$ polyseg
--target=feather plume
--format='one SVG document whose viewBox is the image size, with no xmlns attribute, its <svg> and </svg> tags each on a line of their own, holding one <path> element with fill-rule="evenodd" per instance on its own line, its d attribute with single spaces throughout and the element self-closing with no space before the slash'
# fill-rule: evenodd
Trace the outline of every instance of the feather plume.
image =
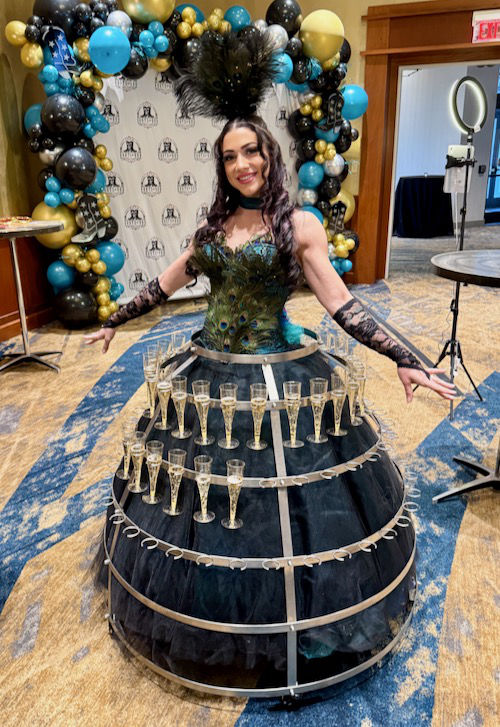
<svg viewBox="0 0 500 727">
<path fill-rule="evenodd" d="M 223 36 L 207 31 L 201 38 L 200 51 L 187 74 L 183 75 L 175 84 L 175 91 L 179 106 L 182 112 L 225 120 L 236 118 L 245 118 L 256 113 L 257 108 L 272 84 L 274 67 L 273 62 L 273 48 L 265 33 L 255 33 L 248 37 L 239 38 L 233 31 Z"/>
</svg>

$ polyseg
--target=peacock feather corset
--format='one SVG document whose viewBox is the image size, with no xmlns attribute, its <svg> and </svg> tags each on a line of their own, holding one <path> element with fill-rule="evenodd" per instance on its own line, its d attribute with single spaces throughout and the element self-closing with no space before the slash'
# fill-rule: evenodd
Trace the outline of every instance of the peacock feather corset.
<svg viewBox="0 0 500 727">
<path fill-rule="evenodd" d="M 216 350 L 235 353 L 258 353 L 280 351 L 290 349 L 290 340 L 285 334 L 283 326 L 283 309 L 289 293 L 277 250 L 269 234 L 255 236 L 234 250 L 227 245 L 224 234 L 220 232 L 213 241 L 197 247 L 191 259 L 191 265 L 210 279 L 211 290 L 208 296 L 208 308 L 200 341 L 207 347 Z"/>
</svg>

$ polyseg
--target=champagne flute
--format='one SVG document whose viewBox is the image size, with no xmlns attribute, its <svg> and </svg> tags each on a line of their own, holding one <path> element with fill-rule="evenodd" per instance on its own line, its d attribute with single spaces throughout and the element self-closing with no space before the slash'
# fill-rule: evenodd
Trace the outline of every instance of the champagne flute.
<svg viewBox="0 0 500 727">
<path fill-rule="evenodd" d="M 365 409 L 365 404 L 364 397 L 366 381 L 366 368 L 364 363 L 358 359 L 355 359 L 352 374 L 353 378 L 358 382 L 358 396 L 357 401 L 359 409 L 360 417 L 364 417 L 366 412 Z"/>
<path fill-rule="evenodd" d="M 324 378 L 316 377 L 310 380 L 310 393 L 311 405 L 313 413 L 314 427 L 314 434 L 307 435 L 307 441 L 314 443 L 323 443 L 328 441 L 328 437 L 321 434 L 321 424 L 323 412 L 327 398 L 328 381 Z"/>
<path fill-rule="evenodd" d="M 215 518 L 215 514 L 207 509 L 208 505 L 208 495 L 211 479 L 211 472 L 212 458 L 206 455 L 199 455 L 194 457 L 194 461 L 196 476 L 196 481 L 200 497 L 200 502 L 201 510 L 195 512 L 193 518 L 196 522 L 203 523 L 211 522 Z"/>
<path fill-rule="evenodd" d="M 236 406 L 237 384 L 231 383 L 225 383 L 220 385 L 220 394 L 221 406 L 225 427 L 225 438 L 218 440 L 218 446 L 224 449 L 233 449 L 239 447 L 239 441 L 232 438 L 232 427 Z"/>
<path fill-rule="evenodd" d="M 228 529 L 238 529 L 243 525 L 243 521 L 236 517 L 236 512 L 237 504 L 243 480 L 243 474 L 245 462 L 237 459 L 227 460 L 227 484 L 230 503 L 230 507 L 229 518 L 224 518 L 221 522 L 222 526 Z"/>
<path fill-rule="evenodd" d="M 180 352 L 185 343 L 185 334 L 183 333 L 177 332 L 173 334 L 172 344 L 173 346 L 173 353 L 176 354 Z"/>
<path fill-rule="evenodd" d="M 255 383 L 250 385 L 250 398 L 254 429 L 254 438 L 247 441 L 247 447 L 253 450 L 263 450 L 268 446 L 266 442 L 261 440 L 261 428 L 264 415 L 266 408 L 268 393 L 267 385 L 264 383 Z"/>
<path fill-rule="evenodd" d="M 170 346 L 171 344 L 164 339 L 158 342 L 158 363 L 161 367 L 169 357 Z"/>
<path fill-rule="evenodd" d="M 195 443 L 202 446 L 206 446 L 214 443 L 215 439 L 212 435 L 207 435 L 207 427 L 208 413 L 210 406 L 210 381 L 206 380 L 196 380 L 192 382 L 192 386 L 194 401 L 200 423 L 201 435 L 194 438 Z"/>
<path fill-rule="evenodd" d="M 296 438 L 298 418 L 301 402 L 301 382 L 295 381 L 285 381 L 283 386 L 285 405 L 289 421 L 290 439 L 283 442 L 283 446 L 289 448 L 298 448 L 304 446 L 304 442 Z"/>
<path fill-rule="evenodd" d="M 156 491 L 157 480 L 161 464 L 164 444 L 158 440 L 151 440 L 146 443 L 146 461 L 149 477 L 149 493 L 142 496 L 143 502 L 150 505 L 154 505 L 160 502 L 161 498 L 157 496 Z"/>
<path fill-rule="evenodd" d="M 136 424 L 135 420 L 130 419 L 126 419 L 122 423 L 121 427 L 122 433 L 122 442 L 124 454 L 123 467 L 116 472 L 117 476 L 121 479 L 128 480 L 130 467 L 131 453 L 131 448 L 134 437 Z"/>
<path fill-rule="evenodd" d="M 178 428 L 172 431 L 172 437 L 179 439 L 185 439 L 190 437 L 192 433 L 190 429 L 185 429 L 184 422 L 184 417 L 187 398 L 187 378 L 184 376 L 176 376 L 172 378 L 172 400 L 173 400 L 177 416 L 178 424 Z"/>
<path fill-rule="evenodd" d="M 335 436 L 344 436 L 347 434 L 347 430 L 340 428 L 341 416 L 346 396 L 346 370 L 341 368 L 331 373 L 331 382 L 332 390 L 331 394 L 334 416 L 334 427 L 326 430 L 328 435 Z"/>
<path fill-rule="evenodd" d="M 152 418 L 154 411 L 154 407 L 156 395 L 156 384 L 158 373 L 158 369 L 157 356 L 153 352 L 149 346 L 148 351 L 143 354 L 143 364 L 144 376 L 147 387 L 147 407 L 143 414 L 144 418 Z M 157 352 L 157 346 L 153 350 Z"/>
<path fill-rule="evenodd" d="M 146 489 L 146 484 L 141 481 L 142 466 L 145 452 L 146 432 L 136 431 L 131 446 L 131 454 L 134 470 L 134 477 L 132 483 L 129 482 L 128 487 L 129 491 L 135 493 L 143 493 Z"/>
<path fill-rule="evenodd" d="M 347 382 L 347 393 L 351 423 L 352 426 L 359 426 L 363 423 L 361 419 L 356 415 L 356 405 L 358 396 L 359 388 L 358 381 L 351 375 L 350 375 Z"/>
<path fill-rule="evenodd" d="M 186 451 L 179 449 L 173 449 L 168 451 L 168 472 L 170 484 L 170 507 L 164 506 L 163 511 L 169 515 L 176 516 L 180 514 L 181 510 L 177 508 L 177 502 L 179 490 L 183 475 L 186 456 Z"/>
<path fill-rule="evenodd" d="M 338 330 L 335 334 L 334 341 L 333 340 L 334 345 L 333 350 L 335 355 L 342 359 L 346 359 L 349 355 L 349 342 L 348 338 L 342 331 Z"/>
<path fill-rule="evenodd" d="M 163 431 L 171 429 L 171 425 L 167 421 L 167 417 L 168 405 L 172 390 L 172 381 L 169 375 L 169 371 L 168 367 L 160 368 L 157 384 L 157 392 L 160 406 L 161 416 L 161 421 L 155 423 L 155 428 Z"/>
</svg>

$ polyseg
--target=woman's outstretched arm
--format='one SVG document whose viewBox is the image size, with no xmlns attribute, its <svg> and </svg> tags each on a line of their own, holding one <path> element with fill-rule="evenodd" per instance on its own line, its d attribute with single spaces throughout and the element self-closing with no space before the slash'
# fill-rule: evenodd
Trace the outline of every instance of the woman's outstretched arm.
<svg viewBox="0 0 500 727">
<path fill-rule="evenodd" d="M 328 245 L 325 231 L 319 220 L 310 212 L 296 211 L 294 218 L 295 234 L 297 245 L 297 256 L 301 264 L 307 282 L 319 301 L 338 324 L 350 335 L 368 347 L 392 359 L 396 363 L 399 377 L 405 389 L 407 401 L 411 402 L 413 395 L 413 385 L 417 384 L 432 389 L 442 397 L 448 399 L 454 398 L 455 388 L 435 375 L 445 371 L 438 369 L 425 369 L 414 355 L 387 334 L 364 308 L 360 302 L 352 296 L 330 263 L 328 256 Z"/>
</svg>

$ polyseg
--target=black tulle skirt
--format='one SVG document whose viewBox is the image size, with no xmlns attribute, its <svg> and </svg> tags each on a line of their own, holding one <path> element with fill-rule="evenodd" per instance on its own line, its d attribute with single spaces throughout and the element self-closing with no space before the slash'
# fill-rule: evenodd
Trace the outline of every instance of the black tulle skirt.
<svg viewBox="0 0 500 727">
<path fill-rule="evenodd" d="M 306 436 L 314 430 L 311 407 L 301 408 L 297 436 L 306 443 L 301 449 L 284 449 L 287 475 L 323 471 L 354 459 L 356 463 L 340 475 L 286 488 L 287 508 L 293 556 L 311 556 L 305 564 L 289 569 L 277 566 L 273 559 L 284 558 L 278 487 L 241 488 L 236 512 L 244 525 L 235 531 L 223 528 L 220 521 L 228 515 L 228 488 L 212 483 L 207 502 L 216 519 L 206 524 L 192 520 L 201 503 L 194 480 L 183 478 L 179 496 L 180 515 L 173 517 L 164 512 L 161 505 L 145 505 L 140 494 L 128 494 L 127 483 L 115 476 L 113 487 L 115 502 L 106 515 L 105 544 L 113 568 L 103 570 L 102 577 L 110 587 L 110 618 L 128 644 L 146 659 L 167 672 L 201 684 L 247 689 L 284 688 L 290 681 L 289 633 L 231 633 L 230 625 L 283 624 L 315 619 L 311 627 L 294 629 L 296 681 L 300 684 L 324 680 L 362 665 L 393 642 L 410 614 L 415 594 L 414 548 L 416 539 L 410 519 L 403 515 L 404 488 L 400 474 L 383 449 L 376 449 L 378 438 L 376 423 L 366 417 L 361 426 L 351 427 L 346 404 L 341 419 L 347 436 L 331 437 L 323 444 L 308 443 Z M 216 445 L 224 430 L 221 409 L 209 409 L 208 431 L 216 436 L 216 443 L 202 448 L 193 441 L 201 431 L 194 405 L 188 402 L 184 419 L 194 435 L 185 441 L 173 438 L 171 432 L 151 428 L 147 437 L 164 441 L 164 459 L 171 448 L 186 449 L 186 467 L 192 470 L 194 455 L 207 454 L 213 458 L 212 473 L 226 475 L 226 460 L 236 458 L 245 460 L 245 477 L 268 478 L 277 476 L 270 413 L 265 413 L 261 437 L 270 446 L 259 452 L 244 446 L 254 436 L 251 411 L 236 411 L 232 433 L 241 442 L 237 449 L 225 450 Z M 225 363 L 198 357 L 181 372 L 188 377 L 188 392 L 194 379 L 209 379 L 212 397 L 219 397 L 219 383 L 237 382 L 239 399 L 249 400 L 250 383 L 265 381 L 261 364 Z M 296 360 L 271 364 L 280 399 L 284 380 L 301 380 L 303 396 L 309 394 L 309 378 L 330 376 L 336 362 L 319 351 Z M 184 550 L 227 557 L 228 565 L 207 565 L 207 557 L 197 562 L 178 555 Z M 170 497 L 167 471 L 160 470 L 158 493 L 168 502 Z M 326 404 L 321 429 L 333 426 L 332 402 Z M 289 437 L 286 411 L 279 411 L 283 440 Z M 295 614 L 290 614 L 290 590 L 286 595 L 286 579 L 292 579 Z M 337 556 L 318 564 L 314 554 L 337 551 Z M 246 559 L 266 559 L 265 567 L 243 567 Z M 178 547 L 169 554 L 155 545 L 155 540 Z M 361 542 L 363 547 L 350 554 L 337 549 Z M 170 401 L 168 422 L 177 423 L 174 408 Z M 356 465 L 365 453 L 375 448 L 377 454 Z M 119 502 L 125 516 L 110 518 Z M 145 430 L 151 422 L 142 417 L 138 427 Z M 204 628 L 198 620 L 216 623 L 215 628 Z M 191 355 L 188 351 L 178 358 L 182 365 Z"/>
</svg>

